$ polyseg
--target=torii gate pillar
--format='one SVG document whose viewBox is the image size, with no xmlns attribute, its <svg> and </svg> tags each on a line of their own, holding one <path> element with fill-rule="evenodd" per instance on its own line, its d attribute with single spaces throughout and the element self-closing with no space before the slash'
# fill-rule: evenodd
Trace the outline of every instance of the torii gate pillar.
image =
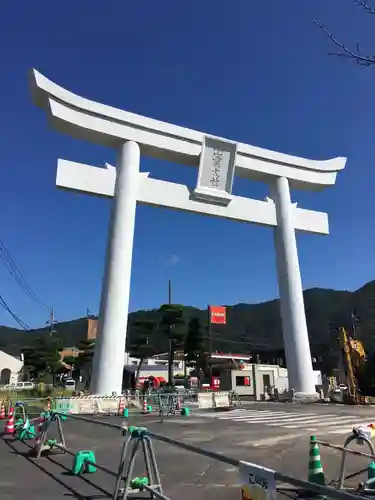
<svg viewBox="0 0 375 500">
<path fill-rule="evenodd" d="M 107 395 L 112 393 L 121 394 L 122 385 L 127 323 L 128 319 L 134 232 L 139 178 L 140 150 L 137 143 L 131 141 L 120 146 L 116 166 L 117 173 L 115 187 L 115 192 L 109 229 L 105 267 L 98 322 L 97 339 L 93 364 L 91 384 L 90 389 L 93 394 L 102 394 Z"/>
<path fill-rule="evenodd" d="M 275 180 L 272 191 L 275 204 L 278 224 L 274 231 L 276 260 L 279 290 L 283 336 L 289 383 L 290 387 L 296 390 L 295 399 L 316 399 L 316 394 L 312 363 L 304 305 L 303 293 L 295 232 L 293 222 L 293 217 L 288 178 L 280 177 Z"/>
</svg>

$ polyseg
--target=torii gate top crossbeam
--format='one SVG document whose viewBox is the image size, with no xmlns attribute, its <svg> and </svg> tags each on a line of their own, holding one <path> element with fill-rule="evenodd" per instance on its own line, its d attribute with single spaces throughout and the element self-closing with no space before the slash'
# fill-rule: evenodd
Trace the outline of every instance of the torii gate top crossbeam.
<svg viewBox="0 0 375 500">
<path fill-rule="evenodd" d="M 198 167 L 205 134 L 197 131 L 149 118 L 98 103 L 79 96 L 58 86 L 34 69 L 30 79 L 32 93 L 35 103 L 48 111 L 50 119 L 55 128 L 76 138 L 112 147 L 116 147 L 128 140 L 136 141 L 140 146 L 142 154 L 184 164 Z M 268 150 L 246 144 L 238 143 L 235 174 L 248 179 L 269 182 L 276 177 L 287 177 L 291 187 L 317 190 L 335 184 L 337 172 L 345 168 L 346 158 L 339 157 L 324 161 L 310 160 Z"/>
</svg>

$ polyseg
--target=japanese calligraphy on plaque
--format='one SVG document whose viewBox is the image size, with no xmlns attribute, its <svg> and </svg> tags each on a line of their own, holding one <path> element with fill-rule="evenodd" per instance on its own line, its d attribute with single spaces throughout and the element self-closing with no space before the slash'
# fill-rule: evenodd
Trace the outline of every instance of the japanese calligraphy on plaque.
<svg viewBox="0 0 375 500">
<path fill-rule="evenodd" d="M 228 204 L 231 199 L 231 196 L 237 150 L 237 144 L 230 141 L 226 141 L 207 136 L 204 139 L 200 161 L 197 186 L 194 193 L 196 197 L 204 201 L 216 202 L 220 204 Z"/>
<path fill-rule="evenodd" d="M 212 152 L 212 174 L 210 182 L 211 182 L 211 187 L 216 189 L 220 189 L 220 171 L 222 160 L 223 160 L 224 152 L 223 150 L 216 148 L 214 148 Z"/>
</svg>

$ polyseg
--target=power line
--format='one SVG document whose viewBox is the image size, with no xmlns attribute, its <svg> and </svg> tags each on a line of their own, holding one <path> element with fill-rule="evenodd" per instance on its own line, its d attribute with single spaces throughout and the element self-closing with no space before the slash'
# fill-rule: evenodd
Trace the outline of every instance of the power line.
<svg viewBox="0 0 375 500">
<path fill-rule="evenodd" d="M 0 306 L 4 308 L 13 318 L 24 330 L 27 330 L 31 328 L 15 314 L 10 308 L 2 296 L 0 294 Z"/>
<path fill-rule="evenodd" d="M 35 303 L 38 307 L 48 309 L 49 312 L 52 309 L 47 305 L 46 305 L 34 291 L 28 283 L 22 274 L 19 268 L 15 262 L 3 241 L 0 238 L 0 258 L 3 262 L 12 276 L 20 287 L 24 292 L 29 299 Z"/>
<path fill-rule="evenodd" d="M 246 340 L 241 341 L 231 340 L 220 337 L 212 337 L 212 341 L 215 342 L 230 344 L 246 345 L 246 346 L 251 348 L 252 349 L 268 349 L 270 346 L 264 343 L 257 343 L 250 341 L 252 340 L 244 341 Z M 208 336 L 202 336 L 203 339 L 208 340 L 211 338 Z M 273 350 L 278 350 L 283 348 L 277 348 Z"/>
</svg>

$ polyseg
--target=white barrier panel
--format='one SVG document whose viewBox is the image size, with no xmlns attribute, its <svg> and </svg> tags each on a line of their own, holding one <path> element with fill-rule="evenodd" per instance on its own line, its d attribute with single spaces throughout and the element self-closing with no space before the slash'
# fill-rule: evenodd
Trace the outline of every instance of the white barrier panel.
<svg viewBox="0 0 375 500">
<path fill-rule="evenodd" d="M 56 411 L 64 412 L 72 414 L 93 414 L 102 413 L 104 414 L 117 413 L 119 408 L 120 401 L 122 401 L 126 407 L 126 399 L 123 397 L 112 397 L 84 396 L 80 397 L 60 398 L 56 398 L 55 403 L 55 407 Z"/>
<path fill-rule="evenodd" d="M 229 393 L 227 392 L 219 392 L 213 394 L 213 399 L 214 407 L 218 407 L 216 408 L 223 407 L 228 407 L 230 406 L 229 399 Z"/>
<path fill-rule="evenodd" d="M 198 407 L 204 409 L 212 408 L 213 406 L 213 397 L 212 393 L 208 392 L 200 392 L 202 393 L 198 393 Z"/>
</svg>

